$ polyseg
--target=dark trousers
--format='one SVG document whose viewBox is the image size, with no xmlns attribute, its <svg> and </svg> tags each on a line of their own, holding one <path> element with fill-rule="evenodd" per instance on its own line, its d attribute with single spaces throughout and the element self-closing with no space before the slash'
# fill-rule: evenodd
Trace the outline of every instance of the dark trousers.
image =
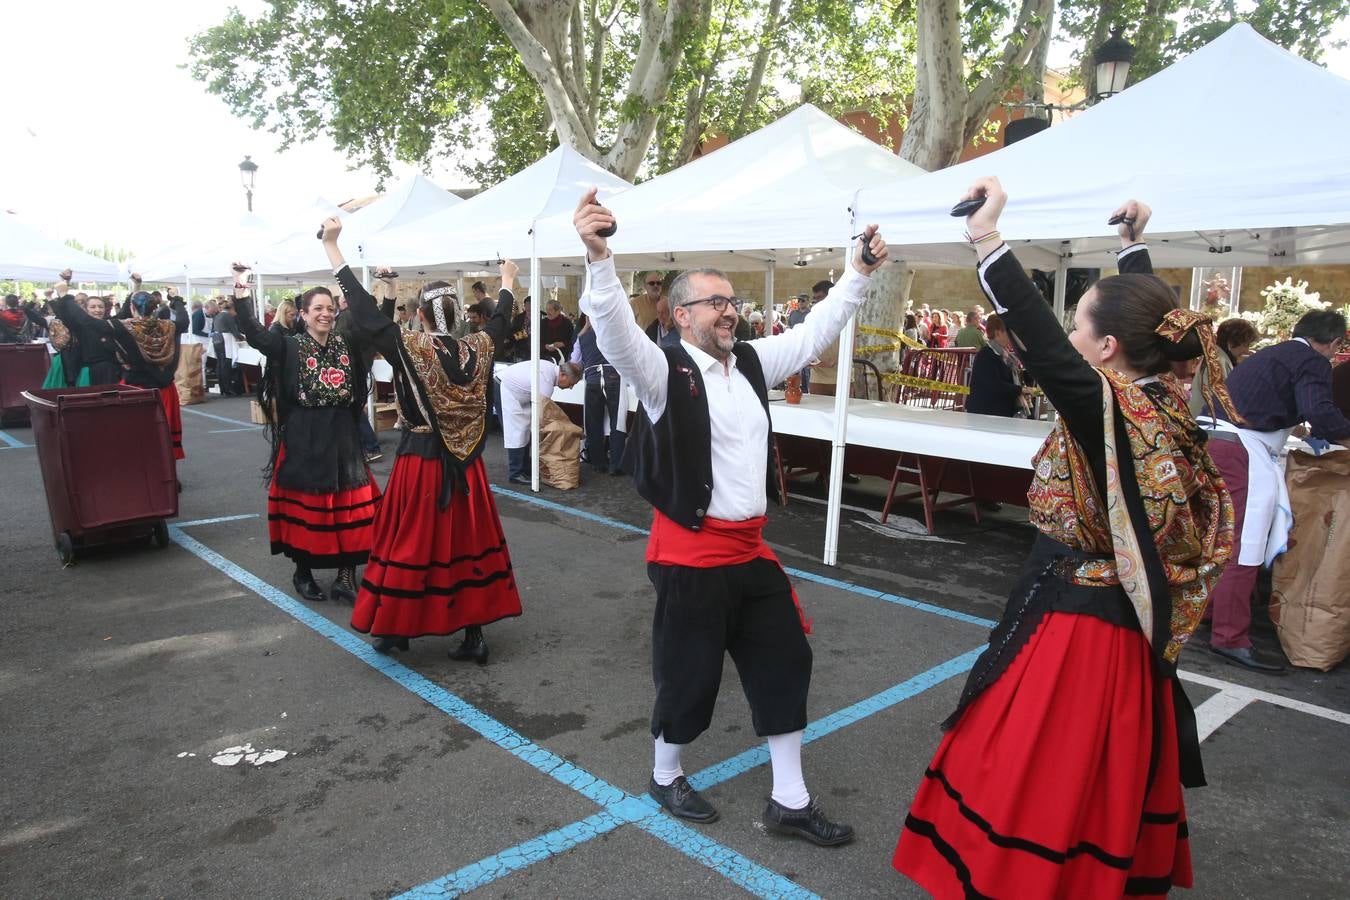
<svg viewBox="0 0 1350 900">
<path fill-rule="evenodd" d="M 235 371 L 232 361 L 226 356 L 225 343 L 222 336 L 218 334 L 212 337 L 213 351 L 215 355 L 216 370 L 218 385 L 222 396 L 229 396 L 242 392 L 236 389 L 235 378 Z"/>
<path fill-rule="evenodd" d="M 804 730 L 813 657 L 792 598 L 787 576 L 775 562 L 759 559 L 738 565 L 709 568 L 648 564 L 648 574 L 658 594 L 653 627 L 653 674 L 657 692 L 651 725 L 652 734 L 677 745 L 691 742 L 709 727 L 720 685 L 724 653 L 730 653 L 738 671 L 757 735 L 766 736 Z"/>
<path fill-rule="evenodd" d="M 529 446 L 520 448 L 507 448 L 508 470 L 508 478 L 530 478 L 530 467 Z"/>
<path fill-rule="evenodd" d="M 1245 447 L 1239 442 L 1212 438 L 1207 444 L 1208 451 L 1219 470 L 1231 495 L 1234 508 L 1234 538 L 1232 556 L 1211 593 L 1212 646 L 1230 649 L 1247 648 L 1253 646 L 1249 634 L 1252 615 L 1252 596 L 1255 590 L 1260 567 L 1238 564 L 1247 497 L 1249 460 Z"/>
<path fill-rule="evenodd" d="M 360 408 L 359 413 L 359 430 L 363 449 L 368 455 L 380 452 L 380 445 L 370 422 L 365 408 Z"/>
<path fill-rule="evenodd" d="M 619 380 L 611 379 L 604 383 L 587 381 L 585 388 L 584 411 L 585 455 L 591 466 L 600 471 L 619 472 L 622 468 L 622 459 L 627 435 L 617 429 L 620 400 Z M 605 422 L 609 424 L 608 449 L 606 454 Z M 627 411 L 626 407 L 621 413 L 626 417 Z"/>
</svg>

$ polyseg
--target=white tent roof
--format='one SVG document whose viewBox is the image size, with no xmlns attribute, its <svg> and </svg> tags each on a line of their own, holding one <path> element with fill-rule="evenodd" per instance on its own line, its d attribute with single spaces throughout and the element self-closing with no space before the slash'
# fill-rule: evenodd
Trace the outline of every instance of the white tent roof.
<svg viewBox="0 0 1350 900">
<path fill-rule="evenodd" d="M 339 242 L 345 256 L 354 267 L 362 266 L 364 245 L 377 234 L 413 223 L 462 203 L 462 198 L 439 187 L 420 174 L 415 174 L 367 205 L 345 216 Z M 268 274 L 294 275 L 321 280 L 330 273 L 327 262 L 314 237 L 316 227 L 294 235 L 283 244 L 269 249 L 260 263 Z"/>
<path fill-rule="evenodd" d="M 997 175 L 1011 198 L 999 226 L 1025 265 L 1054 269 L 1062 248 L 1075 266 L 1113 268 L 1118 241 L 1105 219 L 1119 203 L 1132 196 L 1154 207 L 1148 238 L 1154 263 L 1163 266 L 1350 263 L 1350 82 L 1283 50 L 1242 24 L 1161 72 L 1065 122 L 987 156 L 904 183 L 866 188 L 858 196 L 858 221 L 881 222 L 883 235 L 901 259 L 971 265 L 972 253 L 961 243 L 964 223 L 949 216 L 949 209 L 978 176 Z M 1260 113 L 1278 111 L 1277 124 Z"/>
<path fill-rule="evenodd" d="M 324 280 L 331 280 L 331 267 L 316 233 L 326 219 L 335 215 L 343 221 L 344 229 L 352 214 L 322 198 L 317 199 L 307 207 L 288 215 L 285 220 L 285 226 L 251 259 L 244 261 L 252 263 L 257 272 L 271 280 L 282 279 L 294 280 L 313 275 Z"/>
<path fill-rule="evenodd" d="M 196 284 L 221 283 L 231 279 L 228 269 L 232 261 L 252 262 L 275 237 L 278 230 L 257 214 L 248 211 L 222 227 L 209 218 L 201 220 L 202 235 L 177 246 L 134 261 L 130 270 L 139 272 L 147 284 L 165 283 L 182 285 L 189 279 Z"/>
<path fill-rule="evenodd" d="M 493 268 L 498 256 L 527 261 L 531 255 L 531 229 L 537 220 L 563 212 L 569 217 L 579 198 L 590 186 L 598 186 L 603 199 L 632 186 L 627 182 L 594 164 L 569 147 L 563 145 L 527 168 L 487 190 L 455 206 L 404 225 L 384 229 L 364 243 L 364 258 L 368 264 L 386 264 L 425 272 Z"/>
<path fill-rule="evenodd" d="M 49 238 L 21 222 L 18 216 L 10 213 L 0 213 L 0 278 L 11 280 L 24 280 L 55 283 L 59 272 L 68 267 L 73 270 L 75 281 L 117 282 L 122 279 L 117 264 L 72 248 L 59 241 Z"/>
<path fill-rule="evenodd" d="M 686 165 L 617 196 L 610 203 L 620 226 L 610 246 L 622 264 L 639 255 L 687 265 L 714 259 L 725 268 L 762 268 L 766 259 L 793 262 L 827 252 L 832 265 L 851 235 L 850 205 L 858 188 L 923 175 L 924 171 L 808 104 L 755 132 Z M 580 255 L 580 244 L 570 222 L 575 199 L 565 215 L 540 223 L 540 256 Z"/>
</svg>

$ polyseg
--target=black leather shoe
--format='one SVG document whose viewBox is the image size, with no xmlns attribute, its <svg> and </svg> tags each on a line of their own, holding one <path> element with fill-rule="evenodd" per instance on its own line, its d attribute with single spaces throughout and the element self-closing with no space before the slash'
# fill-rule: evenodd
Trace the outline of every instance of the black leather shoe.
<svg viewBox="0 0 1350 900">
<path fill-rule="evenodd" d="M 719 812 L 698 793 L 689 783 L 685 777 L 680 775 L 669 785 L 663 786 L 658 784 L 654 778 L 650 780 L 648 794 L 672 815 L 702 824 L 709 824 L 721 818 Z"/>
<path fill-rule="evenodd" d="M 310 602 L 320 602 L 325 601 L 327 597 L 312 576 L 295 573 L 293 577 L 293 586 L 301 599 Z"/>
<path fill-rule="evenodd" d="M 373 644 L 373 649 L 377 652 L 384 654 L 389 654 L 396 649 L 407 652 L 410 648 L 410 638 L 402 637 L 383 636 L 376 638 Z"/>
<path fill-rule="evenodd" d="M 799 836 L 820 846 L 838 846 L 852 841 L 856 835 L 850 825 L 831 822 L 825 815 L 814 798 L 805 808 L 798 810 L 790 809 L 770 799 L 763 816 L 763 822 L 768 829 L 778 833 Z"/>
<path fill-rule="evenodd" d="M 1263 661 L 1255 655 L 1253 648 L 1225 648 L 1211 645 L 1210 650 L 1217 655 L 1222 657 L 1231 662 L 1251 670 L 1273 674 L 1285 674 L 1286 670 L 1283 665 Z"/>
<path fill-rule="evenodd" d="M 329 595 L 333 601 L 350 605 L 354 605 L 357 595 L 353 572 L 346 570 L 340 570 L 330 589 Z"/>
<path fill-rule="evenodd" d="M 466 635 L 462 643 L 448 652 L 449 658 L 456 661 L 475 661 L 478 665 L 483 666 L 487 664 L 489 656 L 489 648 L 482 636 L 481 628 L 470 626 L 466 630 Z"/>
</svg>

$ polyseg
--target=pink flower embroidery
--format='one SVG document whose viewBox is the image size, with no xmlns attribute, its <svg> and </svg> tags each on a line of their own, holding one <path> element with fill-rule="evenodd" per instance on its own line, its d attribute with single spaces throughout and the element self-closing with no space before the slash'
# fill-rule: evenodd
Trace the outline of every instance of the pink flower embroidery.
<svg viewBox="0 0 1350 900">
<path fill-rule="evenodd" d="M 345 381 L 345 376 L 342 370 L 334 368 L 329 368 L 325 373 L 328 379 L 327 383 L 333 387 L 340 387 Z"/>
<path fill-rule="evenodd" d="M 306 365 L 308 369 L 313 370 L 318 367 L 318 362 L 316 358 L 311 356 L 306 359 Z"/>
<path fill-rule="evenodd" d="M 347 354 L 343 353 L 339 358 L 340 365 L 346 366 L 350 364 L 350 360 Z"/>
<path fill-rule="evenodd" d="M 330 375 L 331 369 L 325 369 L 319 373 L 318 379 L 321 385 L 328 386 L 330 383 Z"/>
</svg>

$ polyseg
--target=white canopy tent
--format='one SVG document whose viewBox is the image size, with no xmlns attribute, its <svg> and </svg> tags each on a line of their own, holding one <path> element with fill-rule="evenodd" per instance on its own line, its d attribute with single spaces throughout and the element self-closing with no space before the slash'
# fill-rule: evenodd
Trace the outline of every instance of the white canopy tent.
<svg viewBox="0 0 1350 900">
<path fill-rule="evenodd" d="M 0 279 L 45 282 L 55 282 L 60 272 L 68 267 L 73 270 L 75 281 L 114 283 L 122 278 L 117 264 L 72 248 L 59 241 L 49 238 L 22 222 L 16 214 L 4 213 L 0 215 Z"/>
<path fill-rule="evenodd" d="M 1112 208 L 1132 196 L 1155 207 L 1148 238 L 1155 265 L 1170 267 L 1350 263 L 1350 105 L 1350 82 L 1267 41 L 1244 23 L 1165 70 L 1069 120 L 994 153 L 905 183 L 862 188 L 856 203 L 859 221 L 879 221 L 892 250 L 905 260 L 970 265 L 971 255 L 962 240 L 963 222 L 951 218 L 948 211 L 975 178 L 997 174 L 1011 197 L 999 228 L 1025 265 L 1052 270 L 1065 258 L 1075 266 L 1113 268 L 1118 241 L 1106 220 Z M 1263 126 L 1262 112 L 1276 111 L 1281 125 Z"/>
<path fill-rule="evenodd" d="M 343 253 L 355 268 L 366 268 L 375 261 L 365 252 L 365 245 L 378 234 L 414 224 L 463 202 L 462 198 L 439 187 L 420 174 L 415 174 L 367 205 L 345 216 L 340 242 L 345 251 L 355 248 L 356 253 Z M 330 276 L 330 269 L 315 238 L 318 222 L 312 227 L 294 234 L 267 250 L 259 264 L 270 274 L 303 277 L 308 280 L 324 280 Z"/>
<path fill-rule="evenodd" d="M 497 258 L 527 260 L 533 256 L 532 230 L 536 222 L 564 211 L 569 219 L 580 195 L 591 186 L 599 186 L 602 200 L 631 187 L 629 183 L 587 160 L 569 146 L 561 146 L 522 171 L 462 203 L 407 224 L 381 230 L 362 244 L 365 260 L 432 274 L 449 274 L 463 271 L 495 270 Z M 576 257 L 575 245 L 562 255 Z"/>
<path fill-rule="evenodd" d="M 850 205 L 857 188 L 924 175 L 924 171 L 808 104 L 755 132 L 686 165 L 618 195 L 609 202 L 620 227 L 609 246 L 623 267 L 685 267 L 711 263 L 727 270 L 763 270 L 771 263 L 834 265 L 851 235 Z M 540 257 L 576 256 L 581 245 L 570 222 L 576 197 L 563 215 L 539 223 Z"/>
<path fill-rule="evenodd" d="M 203 223 L 205 234 L 195 239 L 135 261 L 131 265 L 131 270 L 141 274 L 145 283 L 186 284 L 191 283 L 221 285 L 231 280 L 229 265 L 235 260 L 253 263 L 276 236 L 277 228 L 257 214 L 249 212 L 222 227 L 207 220 Z"/>
<path fill-rule="evenodd" d="M 997 175 L 1011 197 L 999 228 L 1024 265 L 1056 270 L 1056 311 L 1064 314 L 1064 284 L 1069 266 L 1113 268 L 1120 241 L 1106 221 L 1113 208 L 1132 196 L 1155 208 L 1147 236 L 1153 261 L 1161 267 L 1322 264 L 1350 262 L 1350 116 L 1350 83 L 1272 44 L 1243 24 L 1144 82 L 1062 124 L 992 154 L 903 183 L 862 188 L 854 204 L 855 222 L 878 222 L 895 258 L 903 262 L 973 266 L 973 255 L 962 239 L 964 222 L 951 218 L 949 210 L 978 176 Z M 835 411 L 839 429 L 834 448 L 824 561 L 832 566 L 837 558 L 840 490 L 846 434 L 847 392 L 840 389 Z M 1252 111 L 1279 109 L 1281 121 L 1296 124 L 1284 134 L 1256 133 L 1250 126 Z"/>
</svg>

